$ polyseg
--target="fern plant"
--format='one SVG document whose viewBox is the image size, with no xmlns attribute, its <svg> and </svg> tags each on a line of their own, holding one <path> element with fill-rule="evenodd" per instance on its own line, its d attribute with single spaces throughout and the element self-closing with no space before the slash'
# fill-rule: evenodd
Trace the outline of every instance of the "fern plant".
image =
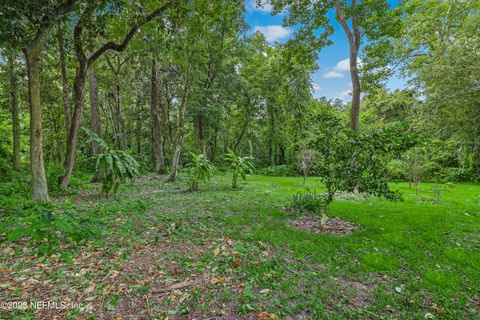
<svg viewBox="0 0 480 320">
<path fill-rule="evenodd" d="M 211 175 L 215 172 L 215 166 L 202 154 L 197 154 L 190 152 L 191 157 L 191 161 L 189 164 L 189 168 L 188 175 L 189 179 L 190 191 L 198 191 L 198 186 L 200 181 L 204 182 L 210 179 Z"/>
<path fill-rule="evenodd" d="M 125 183 L 127 178 L 133 181 L 135 177 L 139 175 L 139 165 L 133 157 L 125 151 L 121 150 L 112 149 L 105 140 L 101 138 L 95 133 L 88 129 L 83 128 L 85 132 L 89 135 L 90 141 L 94 140 L 97 141 L 103 153 L 96 155 L 96 159 L 95 172 L 102 172 L 102 191 L 107 197 L 112 194 L 115 195 L 118 191 L 120 184 Z"/>
<path fill-rule="evenodd" d="M 246 175 L 253 173 L 254 167 L 253 161 L 253 157 L 243 157 L 236 155 L 234 151 L 228 148 L 228 153 L 226 154 L 225 159 L 229 163 L 232 170 L 233 170 L 232 183 L 232 187 L 233 189 L 237 188 L 237 182 L 239 177 L 246 181 Z"/>
</svg>

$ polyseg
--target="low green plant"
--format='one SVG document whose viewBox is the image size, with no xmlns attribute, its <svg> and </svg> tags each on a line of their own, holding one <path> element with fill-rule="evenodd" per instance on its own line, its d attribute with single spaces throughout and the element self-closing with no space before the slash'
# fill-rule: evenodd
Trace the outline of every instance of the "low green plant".
<svg viewBox="0 0 480 320">
<path fill-rule="evenodd" d="M 118 191 L 120 184 L 125 183 L 127 178 L 133 180 L 139 173 L 139 165 L 133 157 L 125 151 L 113 149 L 108 145 L 109 144 L 89 129 L 83 128 L 85 132 L 89 135 L 90 139 L 98 142 L 103 152 L 96 156 L 96 163 L 95 170 L 97 173 L 99 170 L 102 174 L 102 192 L 104 192 L 107 197 L 111 194 L 115 195 Z"/>
<path fill-rule="evenodd" d="M 0 225 L 0 234 L 4 234 L 4 240 L 11 242 L 24 240 L 36 246 L 37 253 L 41 255 L 48 255 L 59 251 L 61 245 L 68 244 L 78 244 L 99 234 L 99 232 L 92 221 L 88 219 L 79 217 L 74 210 L 63 211 L 55 210 L 54 206 L 50 203 L 28 202 L 20 214 L 5 217 Z"/>
<path fill-rule="evenodd" d="M 208 181 L 215 170 L 215 166 L 202 154 L 197 154 L 190 152 L 191 157 L 191 161 L 188 166 L 189 166 L 188 174 L 189 188 L 190 191 L 198 191 L 199 181 L 203 182 Z"/>
<path fill-rule="evenodd" d="M 296 167 L 294 166 L 296 165 L 290 165 L 284 164 L 286 165 L 271 166 L 265 167 L 258 170 L 257 169 L 258 174 L 269 176 L 281 176 L 283 177 L 298 176 L 298 172 Z"/>
<path fill-rule="evenodd" d="M 232 182 L 232 187 L 233 189 L 237 188 L 237 182 L 239 177 L 246 181 L 246 175 L 253 173 L 254 167 L 253 161 L 253 157 L 243 157 L 236 155 L 232 149 L 228 149 L 228 153 L 225 156 L 225 160 L 230 163 L 230 167 L 233 171 Z"/>
<path fill-rule="evenodd" d="M 291 207 L 294 211 L 302 213 L 325 213 L 327 207 L 331 201 L 327 195 L 313 191 L 307 191 L 305 192 L 298 192 L 292 196 L 291 203 Z"/>
</svg>

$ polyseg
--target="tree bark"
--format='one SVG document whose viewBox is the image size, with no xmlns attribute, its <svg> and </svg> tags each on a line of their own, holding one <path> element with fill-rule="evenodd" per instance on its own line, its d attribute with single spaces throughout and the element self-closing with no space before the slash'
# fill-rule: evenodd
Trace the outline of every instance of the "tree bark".
<svg viewBox="0 0 480 320">
<path fill-rule="evenodd" d="M 41 91 L 40 66 L 41 52 L 46 40 L 47 34 L 47 30 L 43 30 L 38 32 L 34 40 L 27 47 L 23 49 L 26 60 L 28 77 L 29 100 L 30 106 L 30 159 L 32 186 L 32 200 L 41 201 L 48 201 L 48 189 L 44 167 L 43 153 L 42 130 L 41 101 Z"/>
<path fill-rule="evenodd" d="M 159 88 L 158 67 L 156 59 L 152 57 L 151 76 L 151 81 L 150 104 L 150 109 L 152 120 L 152 132 L 154 155 L 154 161 L 155 171 L 161 174 L 165 173 L 165 165 L 163 145 L 163 134 L 162 130 L 160 117 L 159 112 Z"/>
<path fill-rule="evenodd" d="M 12 166 L 15 171 L 20 171 L 21 169 L 20 141 L 20 126 L 18 105 L 17 96 L 17 78 L 15 72 L 15 55 L 11 53 L 8 57 L 8 67 L 10 91 L 10 105 L 12 117 L 13 137 L 13 153 Z"/>
<path fill-rule="evenodd" d="M 61 78 L 62 88 L 62 95 L 64 112 L 65 122 L 66 141 L 68 142 L 68 136 L 70 131 L 69 129 L 71 121 L 71 117 L 70 106 L 68 96 L 68 85 L 66 71 L 66 64 L 64 44 L 63 33 L 60 22 L 57 25 L 57 39 L 59 55 L 59 65 Z"/>
<path fill-rule="evenodd" d="M 351 15 L 352 25 L 351 30 L 348 24 L 342 8 L 338 0 L 334 0 L 337 18 L 345 33 L 349 44 L 349 51 L 350 73 L 352 85 L 352 98 L 351 121 L 351 126 L 352 130 L 357 131 L 359 130 L 359 119 L 360 107 L 361 89 L 358 71 L 358 56 L 361 40 L 361 35 L 357 21 L 356 4 L 356 0 L 352 0 L 351 5 Z"/>
<path fill-rule="evenodd" d="M 99 109 L 98 89 L 96 73 L 94 67 L 95 66 L 90 66 L 87 71 L 89 83 L 89 92 L 90 110 L 91 130 L 99 136 L 101 135 L 101 127 Z M 92 142 L 92 156 L 96 156 L 101 153 L 100 147 L 98 141 L 94 140 Z M 95 171 L 92 182 L 97 182 L 101 181 L 102 175 L 101 171 Z"/>
</svg>

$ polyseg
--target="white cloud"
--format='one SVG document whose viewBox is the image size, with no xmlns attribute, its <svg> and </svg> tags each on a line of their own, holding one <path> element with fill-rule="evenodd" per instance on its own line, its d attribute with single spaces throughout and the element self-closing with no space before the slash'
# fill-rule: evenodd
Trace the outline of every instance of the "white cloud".
<svg viewBox="0 0 480 320">
<path fill-rule="evenodd" d="M 342 60 L 337 63 L 334 69 L 340 72 L 345 72 L 350 70 L 350 62 L 348 58 L 343 60 Z"/>
<path fill-rule="evenodd" d="M 349 99 L 351 96 L 352 92 L 352 88 L 350 87 L 339 93 L 339 96 L 338 94 L 337 98 L 345 101 L 345 100 L 349 100 Z"/>
<path fill-rule="evenodd" d="M 257 0 L 250 0 L 250 8 L 255 11 L 265 12 L 266 13 L 270 13 L 272 10 L 272 6 L 269 0 L 262 0 L 260 1 L 260 5 L 257 4 Z"/>
<path fill-rule="evenodd" d="M 350 71 L 350 62 L 348 58 L 347 58 L 340 61 L 329 71 L 328 71 L 321 76 L 324 78 L 342 78 L 346 75 L 344 74 Z M 361 59 L 358 59 L 358 66 L 361 67 L 362 63 Z"/>
<path fill-rule="evenodd" d="M 276 41 L 287 38 L 291 35 L 291 30 L 288 28 L 284 27 L 280 25 L 271 25 L 267 26 L 255 26 L 253 30 L 253 33 L 257 31 L 262 33 L 265 37 L 267 41 L 271 42 Z"/>
<path fill-rule="evenodd" d="M 313 94 L 315 94 L 315 95 L 320 93 L 323 88 L 320 85 L 316 83 L 312 83 Z"/>
<path fill-rule="evenodd" d="M 323 74 L 322 77 L 327 79 L 336 78 L 343 78 L 344 76 L 345 75 L 341 72 L 335 71 L 334 69 Z"/>
</svg>

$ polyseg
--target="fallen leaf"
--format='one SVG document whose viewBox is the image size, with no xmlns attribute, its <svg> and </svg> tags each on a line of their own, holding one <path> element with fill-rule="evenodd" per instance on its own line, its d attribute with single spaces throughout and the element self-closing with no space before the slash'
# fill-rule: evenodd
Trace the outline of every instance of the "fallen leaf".
<svg viewBox="0 0 480 320">
<path fill-rule="evenodd" d="M 90 285 L 90 286 L 86 288 L 84 292 L 87 294 L 88 294 L 94 291 L 95 289 L 95 284 L 94 284 Z"/>
<path fill-rule="evenodd" d="M 263 289 L 261 290 L 260 291 L 261 294 L 266 294 L 270 292 L 270 289 Z"/>
<path fill-rule="evenodd" d="M 213 252 L 215 257 L 216 256 L 220 253 L 220 248 L 218 247 L 216 248 L 215 248 Z"/>
<path fill-rule="evenodd" d="M 236 268 L 240 265 L 240 259 L 237 257 L 236 256 L 233 260 L 233 267 Z"/>
<path fill-rule="evenodd" d="M 270 319 L 270 315 L 268 313 L 264 312 L 261 312 L 256 314 L 257 319 Z"/>
</svg>

